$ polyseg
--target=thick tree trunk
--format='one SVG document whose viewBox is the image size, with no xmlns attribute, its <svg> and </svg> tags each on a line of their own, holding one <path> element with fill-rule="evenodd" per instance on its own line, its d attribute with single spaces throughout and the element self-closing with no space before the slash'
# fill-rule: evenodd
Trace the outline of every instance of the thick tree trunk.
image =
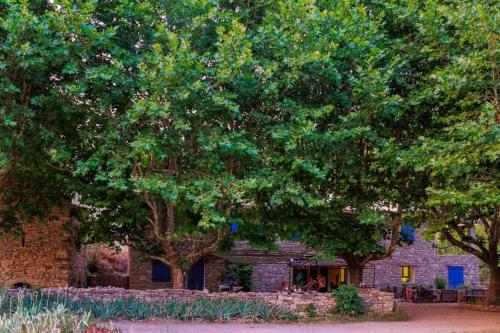
<svg viewBox="0 0 500 333">
<path fill-rule="evenodd" d="M 500 267 L 496 266 L 499 264 L 496 262 L 492 264 L 490 264 L 490 278 L 488 296 L 488 301 L 496 304 L 500 304 Z"/>
<path fill-rule="evenodd" d="M 364 265 L 361 261 L 361 260 L 351 258 L 347 258 L 345 259 L 348 265 L 348 283 L 356 286 L 359 287 L 362 282 Z"/>
<path fill-rule="evenodd" d="M 173 284 L 172 288 L 175 289 L 185 289 L 186 287 L 186 280 L 187 272 L 181 269 L 174 267 L 172 269 L 172 280 Z"/>
</svg>

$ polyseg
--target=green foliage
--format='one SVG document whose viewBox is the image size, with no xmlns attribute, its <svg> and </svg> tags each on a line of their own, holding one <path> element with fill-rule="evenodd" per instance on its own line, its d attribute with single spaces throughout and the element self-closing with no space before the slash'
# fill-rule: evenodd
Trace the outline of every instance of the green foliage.
<svg viewBox="0 0 500 333">
<path fill-rule="evenodd" d="M 34 302 L 30 301 L 25 302 L 25 298 L 20 296 L 13 301 L 8 298 L 5 290 L 0 290 L 0 333 L 35 333 L 39 332 L 54 333 L 82 333 L 90 324 L 91 315 L 86 312 L 72 313 L 62 304 L 56 304 L 48 309 L 41 298 Z"/>
<path fill-rule="evenodd" d="M 294 282 L 297 286 L 301 287 L 306 284 L 305 276 L 299 271 L 295 278 Z"/>
<path fill-rule="evenodd" d="M 0 315 L 4 314 L 9 315 L 18 312 L 28 313 L 34 316 L 40 313 L 55 311 L 62 311 L 69 315 L 82 315 L 86 323 L 90 317 L 102 320 L 116 320 L 120 319 L 131 320 L 145 320 L 157 318 L 176 320 L 222 320 L 247 319 L 268 321 L 273 320 L 293 320 L 297 318 L 294 314 L 260 302 L 244 301 L 233 299 L 212 300 L 202 299 L 186 301 L 182 300 L 171 300 L 164 302 L 148 302 L 132 298 L 122 300 L 118 299 L 107 302 L 96 300 L 72 300 L 62 297 L 48 296 L 41 294 L 30 294 L 14 298 L 4 298 L 0 304 Z"/>
<path fill-rule="evenodd" d="M 447 285 L 447 280 L 445 278 L 437 276 L 434 280 L 434 287 L 437 289 L 441 290 L 446 289 Z"/>
<path fill-rule="evenodd" d="M 366 306 L 365 302 L 358 294 L 358 290 L 355 286 L 344 284 L 339 287 L 338 289 L 333 291 L 333 296 L 336 300 L 336 305 L 334 311 L 338 314 L 342 315 L 355 317 L 360 316 L 366 313 Z"/>
<path fill-rule="evenodd" d="M 252 278 L 252 265 L 243 264 L 229 263 L 225 265 L 224 277 L 224 282 L 229 284 L 231 286 L 238 286 L 243 287 L 243 291 L 248 291 L 252 290 L 253 285 Z"/>
<path fill-rule="evenodd" d="M 440 232 L 454 245 L 497 267 L 500 145 L 498 82 L 498 35 L 499 5 L 495 2 L 467 1 L 279 1 L 147 1 L 48 1 L 7 1 L 0 4 L 0 175 L 18 179 L 21 190 L 0 188 L 7 208 L 0 211 L 1 230 L 17 230 L 19 217 L 29 222 L 47 214 L 64 197 L 78 196 L 77 212 L 83 223 L 79 227 L 82 242 L 133 242 L 138 250 L 162 257 L 177 267 L 188 267 L 197 257 L 216 249 L 232 221 L 238 220 L 240 237 L 266 244 L 300 233 L 302 242 L 329 256 L 345 257 L 351 266 L 387 256 L 394 247 L 387 248 L 384 241 L 397 240 L 401 221 L 427 222 L 430 232 Z M 190 260 L 181 254 L 193 239 Z M 478 222 L 488 231 L 474 234 Z"/>
<path fill-rule="evenodd" d="M 497 267 L 500 259 L 498 252 L 500 239 L 497 232 L 500 222 L 497 216 L 500 207 L 500 109 L 498 96 L 499 78 L 498 51 L 499 30 L 497 22 L 500 16 L 500 5 L 495 2 L 453 2 L 444 6 L 431 2 L 414 8 L 424 24 L 414 33 L 413 46 L 421 52 L 413 52 L 413 56 L 429 58 L 418 84 L 412 90 L 408 100 L 418 109 L 431 109 L 429 121 L 421 137 L 415 140 L 402 163 L 413 165 L 414 169 L 424 171 L 428 180 L 426 191 L 427 198 L 420 212 L 425 214 L 430 232 L 438 233 L 449 242 L 464 251 L 473 254 L 492 267 Z M 500 297 L 500 290 L 490 290 L 490 297 Z"/>
<path fill-rule="evenodd" d="M 311 303 L 307 305 L 304 310 L 307 315 L 309 318 L 313 318 L 317 316 L 317 311 L 315 305 L 312 303 Z"/>
</svg>

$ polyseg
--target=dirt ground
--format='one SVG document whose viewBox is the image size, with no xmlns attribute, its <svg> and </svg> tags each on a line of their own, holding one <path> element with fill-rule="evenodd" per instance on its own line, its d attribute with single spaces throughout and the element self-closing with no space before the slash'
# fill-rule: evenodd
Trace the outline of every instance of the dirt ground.
<svg viewBox="0 0 500 333">
<path fill-rule="evenodd" d="M 500 333 L 500 312 L 489 312 L 459 308 L 454 304 L 401 304 L 409 317 L 409 321 L 397 322 L 371 322 L 327 324 L 273 324 L 205 323 L 188 322 L 178 323 L 161 322 L 147 323 L 118 322 L 114 324 L 127 333 L 328 333 L 393 333 Z"/>
</svg>

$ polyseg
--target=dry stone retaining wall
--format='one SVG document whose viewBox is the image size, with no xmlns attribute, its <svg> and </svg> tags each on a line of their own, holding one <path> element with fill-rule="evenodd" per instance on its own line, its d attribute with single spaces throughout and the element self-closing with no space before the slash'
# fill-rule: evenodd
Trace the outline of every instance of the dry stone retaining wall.
<svg viewBox="0 0 500 333">
<path fill-rule="evenodd" d="M 305 315 L 305 309 L 308 305 L 313 304 L 318 314 L 325 314 L 335 306 L 335 299 L 328 293 L 281 293 L 259 292 L 233 293 L 207 293 L 199 291 L 167 289 L 147 290 L 138 290 L 114 288 L 90 288 L 86 289 L 72 288 L 50 288 L 41 290 L 46 294 L 62 296 L 75 300 L 82 299 L 91 299 L 105 301 L 110 301 L 116 299 L 126 299 L 131 297 L 151 302 L 162 302 L 170 300 L 193 300 L 201 298 L 216 300 L 221 299 L 235 298 L 248 301 L 259 301 L 291 311 L 300 315 Z M 388 314 L 392 313 L 394 306 L 394 297 L 393 293 L 384 292 L 377 289 L 360 289 L 360 295 L 366 300 L 369 314 Z"/>
</svg>

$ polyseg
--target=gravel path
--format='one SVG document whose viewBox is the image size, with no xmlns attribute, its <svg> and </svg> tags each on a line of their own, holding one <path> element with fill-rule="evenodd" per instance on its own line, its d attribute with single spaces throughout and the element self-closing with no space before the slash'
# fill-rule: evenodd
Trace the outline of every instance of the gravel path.
<svg viewBox="0 0 500 333">
<path fill-rule="evenodd" d="M 398 322 L 370 322 L 338 324 L 264 324 L 208 323 L 149 322 L 132 323 L 128 322 L 118 322 L 114 324 L 126 333 L 247 333 L 353 333 L 460 333 L 464 332 L 471 333 L 500 333 L 500 312 L 488 312 L 459 308 L 454 304 L 402 304 L 403 307 L 410 317 L 410 321 Z"/>
</svg>

